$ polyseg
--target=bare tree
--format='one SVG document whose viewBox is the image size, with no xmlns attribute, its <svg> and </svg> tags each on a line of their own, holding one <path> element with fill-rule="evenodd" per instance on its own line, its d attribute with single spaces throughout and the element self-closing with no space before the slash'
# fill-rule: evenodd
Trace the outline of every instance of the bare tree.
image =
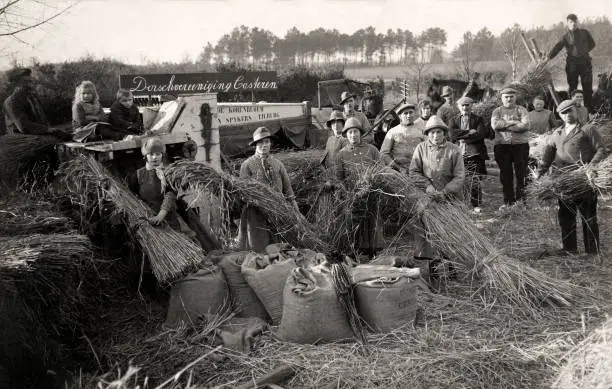
<svg viewBox="0 0 612 389">
<path fill-rule="evenodd" d="M 520 54 L 522 49 L 521 36 L 521 29 L 518 24 L 514 24 L 511 28 L 506 29 L 501 35 L 501 39 L 504 51 L 504 56 L 511 66 L 512 76 L 512 81 L 516 81 L 518 72 L 519 62 L 521 58 Z"/>
<path fill-rule="evenodd" d="M 415 60 L 407 66 L 408 70 L 406 73 L 406 78 L 408 79 L 411 86 L 416 96 L 416 99 L 419 100 L 423 89 L 424 89 L 425 80 L 426 76 L 429 72 L 430 68 L 430 64 L 427 60 L 427 53 L 425 47 L 421 47 L 415 56 Z"/>
</svg>

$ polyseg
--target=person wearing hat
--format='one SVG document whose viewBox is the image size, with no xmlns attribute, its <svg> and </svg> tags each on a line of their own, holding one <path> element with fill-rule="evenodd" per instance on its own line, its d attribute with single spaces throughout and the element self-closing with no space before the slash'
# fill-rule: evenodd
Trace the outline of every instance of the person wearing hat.
<svg viewBox="0 0 612 389">
<path fill-rule="evenodd" d="M 459 145 L 463 158 L 466 174 L 467 189 L 469 189 L 471 204 L 475 213 L 481 213 L 482 194 L 480 183 L 480 177 L 487 174 L 485 160 L 489 159 L 486 147 L 484 140 L 488 133 L 483 118 L 473 113 L 472 108 L 473 100 L 468 97 L 462 97 L 457 102 L 460 112 L 460 114 L 451 118 L 449 122 L 449 137 L 452 142 Z"/>
<path fill-rule="evenodd" d="M 578 117 L 578 122 L 583 125 L 587 124 L 589 118 L 589 114 L 588 110 L 584 105 L 584 94 L 582 90 L 578 89 L 572 91 L 570 95 L 572 100 L 574 101 Z"/>
<path fill-rule="evenodd" d="M 426 99 L 420 101 L 418 105 L 419 111 L 420 111 L 420 115 L 414 122 L 415 127 L 422 133 L 423 133 L 426 124 L 432 114 L 432 104 L 430 100 Z"/>
<path fill-rule="evenodd" d="M 595 47 L 595 43 L 589 31 L 578 26 L 578 17 L 574 14 L 569 14 L 566 18 L 567 31 L 544 58 L 544 62 L 552 59 L 565 47 L 567 55 L 565 71 L 570 91 L 576 90 L 578 86 L 578 79 L 580 78 L 581 83 L 584 94 L 585 105 L 588 109 L 592 108 L 591 104 L 593 91 L 592 89 L 593 75 L 591 58 L 589 53 Z"/>
<path fill-rule="evenodd" d="M 422 201 L 427 204 L 428 201 L 463 200 L 463 188 L 465 177 L 465 170 L 462 156 L 459 147 L 446 140 L 449 132 L 448 126 L 437 116 L 432 116 L 428 121 L 424 132 L 428 139 L 416 146 L 409 169 L 409 175 L 419 189 L 423 190 L 428 195 Z M 425 228 L 421 219 L 415 217 L 415 250 L 413 255 L 416 260 L 429 260 L 430 278 L 435 287 L 438 280 L 439 274 L 438 267 L 441 261 L 439 254 L 435 253 L 430 243 L 426 238 Z"/>
<path fill-rule="evenodd" d="M 373 145 L 362 142 L 362 136 L 365 132 L 358 119 L 352 117 L 346 120 L 343 130 L 343 135 L 348 139 L 348 144 L 338 152 L 334 165 L 336 182 L 344 186 L 356 182 L 358 175 L 367 166 L 375 163 L 379 158 L 379 152 Z M 354 240 L 354 248 L 359 253 L 366 254 L 369 259 L 373 258 L 377 251 L 383 247 L 382 224 L 380 218 L 378 197 L 374 195 L 369 195 L 365 207 L 360 215 L 355 215 L 356 232 L 352 236 Z"/>
<path fill-rule="evenodd" d="M 365 133 L 370 133 L 371 125 L 368 119 L 364 113 L 360 112 L 355 109 L 356 105 L 356 100 L 357 96 L 347 91 L 343 91 L 341 95 L 341 100 L 340 104 L 343 108 L 343 113 L 345 120 L 351 117 L 356 118 L 359 122 Z"/>
<path fill-rule="evenodd" d="M 386 134 L 380 150 L 380 156 L 382 161 L 389 166 L 404 173 L 407 173 L 414 150 L 418 144 L 422 142 L 425 138 L 422 132 L 414 125 L 414 121 L 416 114 L 416 106 L 412 103 L 405 103 L 397 109 L 397 113 L 400 118 L 400 124 L 389 130 Z"/>
<path fill-rule="evenodd" d="M 494 156 L 500 170 L 500 180 L 502 184 L 504 204 L 501 208 L 512 205 L 519 201 L 523 201 L 525 197 L 525 189 L 528 169 L 529 149 L 529 132 L 530 127 L 527 110 L 523 107 L 516 104 L 516 98 L 517 90 L 509 86 L 501 89 L 502 106 L 495 108 L 491 117 L 491 128 L 495 131 L 494 146 Z M 516 177 L 516 190 L 514 181 Z"/>
<path fill-rule="evenodd" d="M 51 128 L 34 88 L 34 81 L 31 70 L 26 68 L 19 68 L 11 71 L 9 77 L 9 82 L 14 86 L 14 90 L 5 100 L 3 104 L 5 116 L 6 129 L 8 134 L 13 134 L 17 133 L 35 135 L 51 135 L 63 141 L 71 140 L 72 136 L 58 129 Z"/>
<path fill-rule="evenodd" d="M 327 169 L 332 168 L 335 157 L 339 150 L 341 150 L 348 142 L 346 138 L 342 134 L 343 128 L 346 121 L 341 111 L 335 110 L 331 113 L 329 120 L 326 121 L 326 128 L 332 132 L 328 138 L 323 158 L 321 160 L 321 164 Z"/>
<path fill-rule="evenodd" d="M 607 151 L 597 130 L 590 126 L 584 126 L 579 123 L 574 100 L 565 100 L 559 104 L 557 109 L 564 123 L 549 136 L 543 152 L 543 160 L 534 178 L 538 179 L 552 167 L 552 176 L 575 169 L 579 166 L 585 164 L 596 164 L 606 158 Z M 590 254 L 596 254 L 600 252 L 599 239 L 599 231 L 597 219 L 597 193 L 592 190 L 587 193 L 571 200 L 559 200 L 558 219 L 561 230 L 562 244 L 562 253 L 577 253 L 577 245 L 576 217 L 579 212 L 583 227 L 583 236 L 585 251 Z"/>
<path fill-rule="evenodd" d="M 252 179 L 270 186 L 273 189 L 284 195 L 285 199 L 291 203 L 295 210 L 299 213 L 298 207 L 288 174 L 282 162 L 270 155 L 272 135 L 266 127 L 258 127 L 253 134 L 253 141 L 248 145 L 255 146 L 255 154 L 244 161 L 240 169 L 240 178 Z M 259 210 L 256 205 L 248 204 L 242 210 L 238 239 L 241 249 L 263 252 L 266 246 L 276 242 L 276 238 L 267 222 L 265 217 Z"/>
<path fill-rule="evenodd" d="M 444 86 L 442 90 L 441 98 L 442 96 L 446 102 L 438 108 L 436 115 L 441 118 L 444 123 L 448 125 L 451 118 L 459 114 L 459 111 L 455 103 L 454 93 L 453 89 L 449 86 Z"/>
</svg>

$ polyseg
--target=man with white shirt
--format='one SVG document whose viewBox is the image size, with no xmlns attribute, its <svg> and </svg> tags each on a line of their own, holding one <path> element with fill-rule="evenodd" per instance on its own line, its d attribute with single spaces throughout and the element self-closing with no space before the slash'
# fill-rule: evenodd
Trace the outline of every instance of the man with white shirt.
<svg viewBox="0 0 612 389">
<path fill-rule="evenodd" d="M 602 142 L 600 134 L 593 128 L 589 126 L 582 126 L 579 122 L 574 100 L 566 100 L 558 105 L 558 111 L 565 124 L 557 129 L 549 136 L 543 155 L 543 161 L 535 176 L 536 180 L 553 166 L 552 175 L 577 168 L 579 164 L 586 163 L 596 164 L 606 158 L 606 149 Z M 597 195 L 594 190 L 571 200 L 559 200 L 558 218 L 561 229 L 563 248 L 563 253 L 577 253 L 577 246 L 576 215 L 580 213 L 583 229 L 585 251 L 590 254 L 596 254 L 600 252 L 599 241 L 599 231 L 597 219 Z"/>
</svg>

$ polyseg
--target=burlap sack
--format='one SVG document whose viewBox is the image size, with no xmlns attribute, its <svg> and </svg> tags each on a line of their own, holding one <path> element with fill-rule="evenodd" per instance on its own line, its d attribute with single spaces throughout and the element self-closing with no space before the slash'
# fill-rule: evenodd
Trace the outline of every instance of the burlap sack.
<svg viewBox="0 0 612 389">
<path fill-rule="evenodd" d="M 201 270 L 178 281 L 172 286 L 167 316 L 164 326 L 170 328 L 174 328 L 182 322 L 193 323 L 197 321 L 199 317 L 210 315 L 214 315 L 229 307 L 230 301 L 228 287 L 222 272 L 215 266 L 210 268 Z"/>
<path fill-rule="evenodd" d="M 309 344 L 331 342 L 354 338 L 343 307 L 337 297 L 329 275 L 303 268 L 297 268 L 292 270 L 284 289 L 284 301 L 282 319 L 277 335 L 283 340 L 303 344 Z"/>
<path fill-rule="evenodd" d="M 283 289 L 288 276 L 291 270 L 297 267 L 293 259 L 281 260 L 275 263 L 275 259 L 270 259 L 268 255 L 262 255 L 254 253 L 249 253 L 243 262 L 241 267 L 241 271 L 248 284 L 255 293 L 267 311 L 274 325 L 278 325 L 281 321 L 283 301 Z"/>
<path fill-rule="evenodd" d="M 399 276 L 394 278 L 382 277 L 378 279 L 358 282 L 355 287 L 357 302 L 357 308 L 361 316 L 372 330 L 379 332 L 388 332 L 403 326 L 410 326 L 414 323 L 418 307 L 417 297 L 418 287 L 426 287 L 420 279 L 412 279 L 406 276 Z"/>
<path fill-rule="evenodd" d="M 219 266 L 224 274 L 229 287 L 229 292 L 232 299 L 232 306 L 237 317 L 247 318 L 248 317 L 255 317 L 260 318 L 266 321 L 270 321 L 269 315 L 262 303 L 247 282 L 241 271 L 241 267 L 244 260 L 249 252 L 243 251 L 224 255 L 219 264 Z"/>
</svg>

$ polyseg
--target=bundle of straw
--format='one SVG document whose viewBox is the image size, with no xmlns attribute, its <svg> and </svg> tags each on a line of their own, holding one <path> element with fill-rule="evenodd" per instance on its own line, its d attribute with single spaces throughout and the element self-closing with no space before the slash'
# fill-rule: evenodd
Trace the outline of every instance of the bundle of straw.
<svg viewBox="0 0 612 389">
<path fill-rule="evenodd" d="M 551 73 L 547 66 L 547 63 L 543 62 L 539 62 L 535 64 L 532 63 L 520 77 L 518 82 L 512 85 L 519 91 L 517 98 L 518 101 L 523 101 L 527 102 L 532 100 L 535 96 L 543 94 L 544 90 L 550 83 L 552 79 L 551 77 Z"/>
<path fill-rule="evenodd" d="M 502 297 L 526 313 L 537 315 L 536 308 L 544 302 L 559 306 L 568 306 L 573 297 L 578 293 L 579 287 L 564 281 L 554 279 L 524 264 L 510 258 L 492 244 L 474 225 L 465 211 L 459 206 L 449 203 L 432 202 L 424 210 L 421 217 L 427 232 L 428 239 L 434 247 L 449 258 L 458 261 L 458 270 L 463 272 L 469 277 L 476 277 L 481 279 L 483 284 L 480 289 L 484 294 L 491 293 L 492 301 Z"/>
<path fill-rule="evenodd" d="M 583 341 L 573 349 L 565 358 L 567 362 L 560 370 L 559 374 L 552 386 L 555 389 L 565 389 L 570 388 L 593 389 L 608 388 L 612 387 L 612 319 L 608 319 L 601 327 L 593 332 Z"/>
<path fill-rule="evenodd" d="M 585 195 L 593 191 L 593 187 L 589 178 L 591 174 L 588 174 L 590 168 L 584 165 L 576 165 L 565 168 L 552 176 L 545 176 L 531 183 L 527 188 L 527 192 L 528 198 L 541 202 L 558 199 L 568 201 Z"/>
<path fill-rule="evenodd" d="M 12 134 L 2 136 L 2 142 L 0 142 L 0 175 L 3 185 L 10 186 L 15 185 L 23 164 L 33 164 L 35 160 L 41 157 L 41 152 L 52 150 L 53 145 L 58 144 L 58 139 L 52 136 L 38 135 Z"/>
<path fill-rule="evenodd" d="M 597 190 L 601 193 L 608 194 L 612 194 L 612 156 L 608 156 L 608 157 L 596 165 L 594 166 L 586 166 L 586 174 L 587 178 L 590 177 L 590 184 Z"/>
<path fill-rule="evenodd" d="M 305 247 L 321 252 L 327 251 L 327 246 L 324 241 L 319 238 L 305 218 L 284 198 L 283 194 L 278 192 L 269 186 L 257 181 L 249 179 L 243 179 L 217 171 L 198 162 L 186 161 L 177 161 L 166 168 L 166 179 L 169 185 L 176 190 L 181 189 L 187 189 L 197 196 L 203 196 L 210 191 L 214 193 L 220 193 L 225 190 L 228 194 L 223 196 L 230 199 L 240 199 L 248 204 L 252 204 L 258 207 L 272 227 L 274 231 L 286 241 L 297 247 Z"/>
<path fill-rule="evenodd" d="M 38 215 L 34 216 L 25 214 L 20 214 L 7 210 L 0 209 L 0 235 L 23 235 L 39 233 L 60 233 L 69 231 L 74 229 L 73 223 L 69 218 L 62 216 L 48 216 Z"/>
<path fill-rule="evenodd" d="M 148 258 L 155 277 L 161 282 L 170 282 L 197 268 L 206 259 L 200 247 L 183 234 L 165 225 L 157 227 L 151 225 L 145 220 L 153 215 L 153 211 L 107 171 L 103 166 L 91 158 L 81 156 L 60 167 L 60 175 L 65 186 L 69 193 L 75 197 L 78 202 L 86 207 L 92 206 L 92 200 L 98 202 L 102 201 L 110 203 L 116 212 L 122 216 L 124 222 Z"/>
</svg>

